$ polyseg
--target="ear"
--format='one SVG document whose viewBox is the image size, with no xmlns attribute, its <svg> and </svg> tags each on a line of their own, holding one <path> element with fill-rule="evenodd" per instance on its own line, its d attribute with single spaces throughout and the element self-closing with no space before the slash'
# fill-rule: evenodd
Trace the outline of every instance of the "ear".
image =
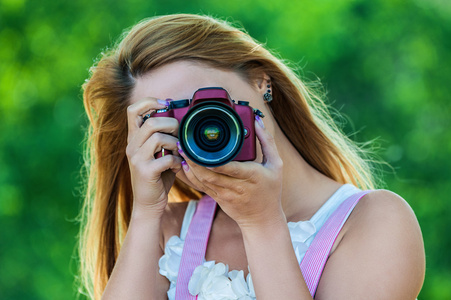
<svg viewBox="0 0 451 300">
<path fill-rule="evenodd" d="M 255 82 L 258 93 L 259 91 L 263 96 L 271 86 L 271 81 L 269 76 L 265 73 L 264 73 L 260 76 L 259 76 Z M 269 84 L 269 88 L 268 86 Z"/>
</svg>

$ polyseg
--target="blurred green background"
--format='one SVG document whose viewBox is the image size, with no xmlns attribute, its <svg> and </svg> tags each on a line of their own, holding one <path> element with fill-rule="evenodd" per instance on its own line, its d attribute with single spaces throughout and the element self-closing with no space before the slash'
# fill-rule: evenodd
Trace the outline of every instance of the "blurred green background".
<svg viewBox="0 0 451 300">
<path fill-rule="evenodd" d="M 377 138 L 380 157 L 391 164 L 395 170 L 385 169 L 385 187 L 402 195 L 414 209 L 423 231 L 427 256 L 427 272 L 425 284 L 419 299 L 451 299 L 451 202 L 448 198 L 451 194 L 451 130 L 450 87 L 451 77 L 451 2 L 447 0 L 391 0 L 249 1 L 235 0 L 223 1 L 141 0 L 103 1 L 97 0 L 53 1 L 0 0 L 0 299 L 72 299 L 76 297 L 74 278 L 78 270 L 75 250 L 78 225 L 75 220 L 81 205 L 80 182 L 83 130 L 86 125 L 82 104 L 81 85 L 88 76 L 88 69 L 102 50 L 113 43 L 124 29 L 149 16 L 180 12 L 208 14 L 241 22 L 251 35 L 302 69 L 302 77 L 322 80 L 330 103 L 350 120 L 342 125 L 344 131 L 360 142 Z"/>
</svg>

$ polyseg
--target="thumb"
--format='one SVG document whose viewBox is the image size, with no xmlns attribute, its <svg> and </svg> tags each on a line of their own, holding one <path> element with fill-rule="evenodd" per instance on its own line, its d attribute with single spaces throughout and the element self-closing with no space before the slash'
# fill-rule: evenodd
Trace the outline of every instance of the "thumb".
<svg viewBox="0 0 451 300">
<path fill-rule="evenodd" d="M 263 156 L 263 160 L 262 165 L 270 167 L 278 167 L 281 163 L 281 159 L 278 152 L 274 137 L 270 133 L 265 127 L 262 119 L 257 115 L 255 117 L 255 129 L 257 137 L 261 145 L 262 152 Z"/>
</svg>

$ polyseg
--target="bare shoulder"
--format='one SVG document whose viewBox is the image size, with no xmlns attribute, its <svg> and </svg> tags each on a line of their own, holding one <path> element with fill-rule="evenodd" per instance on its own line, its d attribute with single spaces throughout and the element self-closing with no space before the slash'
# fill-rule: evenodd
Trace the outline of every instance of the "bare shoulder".
<svg viewBox="0 0 451 300">
<path fill-rule="evenodd" d="M 368 194 L 361 199 L 350 216 L 344 227 L 335 249 L 326 265 L 318 291 L 317 299 L 328 299 L 333 295 L 334 299 L 362 298 L 369 299 L 416 299 L 424 281 L 425 265 L 425 255 L 421 230 L 414 212 L 406 201 L 396 194 L 386 190 L 378 190 Z"/>
<path fill-rule="evenodd" d="M 423 252 L 423 240 L 421 230 L 415 214 L 409 204 L 400 196 L 390 191 L 384 190 L 378 190 L 368 194 L 361 199 L 355 208 L 349 219 L 349 223 L 345 234 L 358 237 L 371 233 L 382 238 L 387 242 L 396 242 L 402 244 L 398 246 L 421 248 Z"/>
<path fill-rule="evenodd" d="M 355 208 L 348 221 L 347 230 L 356 231 L 363 225 L 374 227 L 375 230 L 390 227 L 390 229 L 396 229 L 390 226 L 392 225 L 397 225 L 396 228 L 411 227 L 411 229 L 420 229 L 415 215 L 409 204 L 400 196 L 388 190 L 377 190 L 365 195 L 359 202 Z"/>
<path fill-rule="evenodd" d="M 180 235 L 180 233 L 185 213 L 189 202 L 173 202 L 168 204 L 161 220 L 161 231 L 162 237 L 161 244 L 163 250 L 164 246 L 169 238 L 175 235 Z"/>
</svg>

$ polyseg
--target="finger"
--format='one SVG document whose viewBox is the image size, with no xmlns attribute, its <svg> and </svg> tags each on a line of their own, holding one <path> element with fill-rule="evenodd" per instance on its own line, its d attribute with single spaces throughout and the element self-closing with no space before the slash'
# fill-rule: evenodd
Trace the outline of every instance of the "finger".
<svg viewBox="0 0 451 300">
<path fill-rule="evenodd" d="M 146 120 L 146 121 L 136 132 L 129 142 L 131 148 L 137 149 L 143 145 L 152 135 L 158 132 L 165 133 L 177 137 L 178 133 L 179 124 L 177 119 L 169 117 L 154 117 Z"/>
<path fill-rule="evenodd" d="M 184 160 L 182 163 L 184 177 L 194 185 L 196 189 L 200 190 L 206 193 L 212 197 L 217 197 L 219 188 L 218 188 L 213 184 L 223 181 L 217 176 L 223 176 L 225 175 L 216 174 L 202 166 L 196 164 L 191 161 L 182 150 L 178 143 L 179 149 L 178 151 Z"/>
<path fill-rule="evenodd" d="M 184 170 L 176 175 L 185 179 L 189 182 L 191 186 L 192 186 L 197 190 L 201 191 L 207 194 L 213 198 L 217 198 L 218 194 L 217 191 L 212 190 L 211 188 L 201 182 L 197 177 L 191 168 L 192 164 L 190 166 L 184 159 L 181 164 L 182 166 L 182 170 Z"/>
<path fill-rule="evenodd" d="M 158 109 L 161 109 L 168 106 L 169 102 L 165 100 L 161 100 L 154 98 L 148 97 L 150 98 L 145 98 L 127 107 L 128 137 L 130 138 L 134 136 L 134 135 L 141 126 L 143 121 L 142 116 L 147 112 Z"/>
<path fill-rule="evenodd" d="M 205 193 L 213 198 L 217 201 L 232 201 L 241 198 L 246 192 L 247 180 L 239 179 L 235 178 L 215 172 L 207 168 L 198 165 L 194 163 L 181 151 L 179 151 L 180 155 L 187 160 L 182 162 L 183 172 L 179 172 L 177 175 L 182 181 L 192 186 L 196 189 Z M 259 164 L 254 163 L 252 164 L 260 166 Z"/>
<path fill-rule="evenodd" d="M 274 138 L 264 126 L 263 121 L 259 116 L 256 116 L 255 127 L 255 131 L 258 139 L 261 145 L 262 152 L 263 156 L 263 160 L 262 164 L 267 167 L 274 168 L 278 168 L 282 166 L 282 161 L 278 153 L 277 147 Z"/>
<path fill-rule="evenodd" d="M 201 191 L 212 197 L 217 201 L 232 201 L 241 197 L 246 193 L 246 182 L 247 181 L 230 177 L 210 171 L 206 168 L 203 169 L 207 172 L 201 172 L 201 165 L 197 169 L 195 164 L 188 159 L 188 161 L 182 161 L 183 172 L 179 172 L 177 175 L 182 181 L 187 182 L 196 189 Z"/>
<path fill-rule="evenodd" d="M 255 162 L 242 162 L 232 161 L 224 165 L 216 167 L 208 167 L 206 168 L 216 173 L 224 175 L 232 178 L 239 179 L 247 179 L 252 176 L 253 172 L 255 172 Z"/>
<path fill-rule="evenodd" d="M 171 155 L 166 155 L 153 161 L 151 165 L 154 170 L 155 170 L 155 174 L 160 174 L 164 172 L 164 171 L 171 170 L 175 173 L 179 172 L 182 168 L 181 164 L 182 160 L 183 159 L 179 156 Z"/>
<path fill-rule="evenodd" d="M 165 155 L 172 155 L 179 156 L 177 144 L 178 140 L 176 137 L 169 135 L 164 133 L 156 132 L 148 139 L 145 142 L 137 151 L 134 156 L 138 159 L 142 161 L 153 160 L 157 152 L 161 152 L 165 148 Z"/>
</svg>

